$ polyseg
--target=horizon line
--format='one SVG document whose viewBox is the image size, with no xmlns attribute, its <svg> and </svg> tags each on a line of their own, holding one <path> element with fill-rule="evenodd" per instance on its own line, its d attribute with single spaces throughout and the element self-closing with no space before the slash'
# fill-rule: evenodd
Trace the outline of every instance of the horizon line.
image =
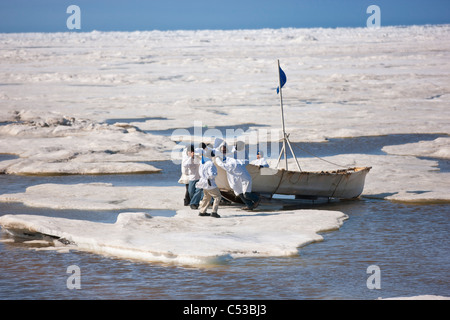
<svg viewBox="0 0 450 320">
<path fill-rule="evenodd" d="M 47 33 L 78 33 L 76 34 L 98 32 L 107 33 L 109 32 L 114 33 L 122 33 L 145 32 L 166 32 L 189 31 L 241 31 L 264 30 L 272 30 L 295 29 L 364 29 L 377 30 L 390 27 L 406 28 L 409 27 L 429 27 L 450 26 L 450 23 L 426 23 L 422 24 L 394 24 L 382 25 L 376 28 L 372 28 L 365 26 L 342 26 L 330 27 L 332 26 L 324 27 L 272 27 L 250 28 L 201 28 L 197 29 L 193 28 L 181 29 L 146 29 L 124 30 L 106 30 L 94 29 L 87 31 L 79 30 L 73 29 L 75 30 L 53 31 L 0 31 L 0 34 L 24 34 Z"/>
</svg>

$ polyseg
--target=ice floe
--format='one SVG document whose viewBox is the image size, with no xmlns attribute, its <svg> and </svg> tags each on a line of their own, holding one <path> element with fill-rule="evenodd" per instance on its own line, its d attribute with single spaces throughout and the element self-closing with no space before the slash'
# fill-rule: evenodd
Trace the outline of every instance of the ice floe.
<svg viewBox="0 0 450 320">
<path fill-rule="evenodd" d="M 164 160 L 169 157 L 162 152 L 173 143 L 168 138 L 143 133 L 131 126 L 99 124 L 93 121 L 65 117 L 54 113 L 46 114 L 45 117 L 24 111 L 17 114 L 18 122 L 0 126 L 0 149 L 2 153 L 11 153 L 19 156 L 19 158 L 0 162 L 0 172 L 11 174 L 33 174 L 38 175 L 61 174 L 100 174 L 123 173 L 148 173 L 161 171 L 159 169 L 144 162 L 151 160 Z"/>
<path fill-rule="evenodd" d="M 363 166 L 368 165 L 372 166 L 371 172 L 367 175 L 362 196 L 383 199 L 410 202 L 417 202 L 450 201 L 450 172 L 441 172 L 437 169 L 438 163 L 436 160 L 426 159 L 421 159 L 414 156 L 386 155 L 370 154 L 345 154 L 322 158 L 328 162 L 319 160 L 315 158 L 299 158 L 303 170 L 312 171 L 331 170 L 336 169 L 336 165 L 340 165 L 344 167 Z M 290 167 L 295 169 L 295 163 L 291 159 Z"/>
<path fill-rule="evenodd" d="M 385 146 L 382 150 L 390 154 L 405 155 L 434 158 L 450 159 L 450 138 L 446 137 L 442 137 L 436 139 L 432 141 L 420 141 L 420 142 L 394 146 Z"/>
<path fill-rule="evenodd" d="M 23 193 L 1 195 L 0 201 L 13 202 L 21 202 L 30 207 L 43 207 L 56 209 L 105 210 L 122 210 L 115 223 L 102 223 L 90 221 L 28 215 L 7 215 L 0 217 L 0 225 L 14 234 L 41 234 L 61 239 L 56 242 L 58 251 L 61 246 L 60 241 L 69 244 L 72 248 L 124 258 L 166 263 L 203 265 L 213 263 L 221 263 L 231 258 L 254 256 L 281 256 L 298 254 L 297 248 L 312 242 L 322 240 L 319 232 L 337 229 L 341 226 L 346 216 L 343 212 L 320 210 L 306 210 L 278 211 L 273 208 L 251 212 L 242 211 L 239 206 L 221 206 L 220 211 L 222 218 L 199 217 L 197 210 L 185 209 L 182 203 L 185 187 L 120 187 L 105 183 L 90 183 L 73 185 L 43 184 L 30 187 Z M 126 212 L 130 208 L 146 210 L 153 209 L 167 209 L 176 210 L 177 214 L 172 217 L 151 216 L 143 212 Z"/>
<path fill-rule="evenodd" d="M 20 202 L 31 207 L 45 207 L 55 209 L 103 210 L 148 209 L 166 209 L 173 210 L 177 209 L 182 202 L 184 195 L 185 187 L 120 187 L 107 183 L 91 183 L 89 184 L 41 184 L 33 186 L 27 188 L 26 192 L 22 193 L 0 195 L 0 201 L 9 202 Z"/>
<path fill-rule="evenodd" d="M 298 248 L 311 242 L 324 239 L 317 233 L 340 228 L 347 215 L 334 211 L 312 210 L 274 212 L 257 214 L 247 213 L 234 209 L 221 210 L 222 218 L 199 217 L 190 210 L 179 210 L 175 217 L 153 217 L 145 213 L 127 212 L 121 213 L 114 224 L 69 219 L 28 215 L 7 215 L 0 217 L 0 226 L 17 236 L 25 233 L 50 236 L 58 242 L 63 242 L 74 249 L 81 250 L 128 259 L 189 265 L 202 265 L 222 263 L 228 259 L 240 257 L 287 256 L 298 254 Z"/>
</svg>

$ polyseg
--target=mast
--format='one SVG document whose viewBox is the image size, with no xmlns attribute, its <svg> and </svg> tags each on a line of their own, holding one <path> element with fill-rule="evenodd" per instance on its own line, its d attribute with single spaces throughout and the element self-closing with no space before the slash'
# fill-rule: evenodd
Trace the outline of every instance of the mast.
<svg viewBox="0 0 450 320">
<path fill-rule="evenodd" d="M 277 167 L 279 163 L 282 155 L 283 153 L 285 160 L 285 170 L 288 170 L 288 166 L 287 151 L 286 145 L 287 143 L 293 156 L 296 162 L 297 167 L 300 172 L 302 171 L 299 164 L 295 154 L 293 150 L 287 134 L 286 135 L 284 116 L 283 103 L 282 92 L 281 73 L 282 71 L 280 67 L 280 63 L 278 59 L 278 63 L 279 83 L 280 104 L 281 112 L 282 127 L 283 135 L 283 146 L 278 158 L 278 162 Z"/>
<path fill-rule="evenodd" d="M 282 122 L 283 140 L 283 144 L 282 151 L 280 151 L 284 154 L 285 162 L 285 169 L 288 170 L 288 161 L 286 151 L 286 135 L 285 128 L 284 115 L 283 104 L 282 91 L 281 76 L 281 72 L 280 63 L 278 59 L 278 63 L 279 83 L 279 90 L 280 98 L 281 118 Z M 280 156 L 281 158 L 281 154 L 280 152 Z"/>
</svg>

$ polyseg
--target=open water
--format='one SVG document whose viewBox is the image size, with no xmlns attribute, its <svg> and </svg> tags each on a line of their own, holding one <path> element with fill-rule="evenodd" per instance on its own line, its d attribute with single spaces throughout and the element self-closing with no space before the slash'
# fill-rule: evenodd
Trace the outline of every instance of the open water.
<svg viewBox="0 0 450 320">
<path fill-rule="evenodd" d="M 276 299 L 370 299 L 431 294 L 435 295 L 450 296 L 450 249 L 448 237 L 450 230 L 450 203 L 407 204 L 363 197 L 353 201 L 338 201 L 317 205 L 303 204 L 307 208 L 343 211 L 349 217 L 339 230 L 321 234 L 325 240 L 298 249 L 299 255 L 288 257 L 254 258 L 232 259 L 225 264 L 199 268 L 184 267 L 119 259 L 74 250 L 64 253 L 46 249 L 40 244 L 13 242 L 2 231 L 0 235 L 0 299 Z M 43 183 L 70 183 L 109 182 L 115 185 L 176 185 L 179 175 L 179 167 L 168 161 L 151 163 L 163 169 L 163 173 L 143 175 L 61 176 L 28 176 L 0 175 L 0 193 L 23 192 L 27 186 Z M 118 212 L 110 211 L 53 210 L 42 208 L 31 208 L 18 204 L 0 203 L 0 214 L 37 214 L 107 222 L 114 222 Z M 72 265 L 79 265 L 81 274 L 81 289 L 67 289 L 68 276 L 67 268 Z M 381 289 L 370 289 L 366 284 L 372 273 L 366 272 L 370 266 L 378 266 Z M 351 146 L 351 138 L 334 142 L 337 150 L 345 150 L 343 144 Z M 381 152 L 368 137 L 362 144 L 374 146 L 368 153 Z M 173 211 L 148 211 L 152 214 L 173 215 Z M 405 137 L 385 137 L 385 139 L 400 139 L 399 143 L 405 143 Z M 380 141 L 379 145 L 386 145 L 386 141 Z M 418 138 L 408 137 L 408 142 Z M 314 145 L 304 145 L 312 150 Z"/>
</svg>

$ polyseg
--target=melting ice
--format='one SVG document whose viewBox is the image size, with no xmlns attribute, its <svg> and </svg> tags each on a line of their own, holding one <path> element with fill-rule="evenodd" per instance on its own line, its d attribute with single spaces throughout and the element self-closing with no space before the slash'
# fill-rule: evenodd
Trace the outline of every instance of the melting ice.
<svg viewBox="0 0 450 320">
<path fill-rule="evenodd" d="M 198 121 L 211 128 L 253 123 L 264 129 L 280 128 L 279 108 L 276 60 L 280 59 L 288 78 L 284 88 L 286 127 L 292 141 L 326 142 L 330 138 L 416 133 L 440 133 L 442 137 L 409 145 L 385 146 L 383 154 L 371 155 L 355 152 L 326 158 L 334 163 L 374 167 L 367 177 L 363 196 L 408 201 L 448 201 L 450 196 L 450 173 L 436 171 L 437 161 L 420 156 L 449 159 L 450 110 L 448 89 L 450 85 L 450 25 L 437 26 L 383 27 L 379 29 L 283 29 L 275 30 L 111 32 L 28 34 L 0 34 L 2 49 L 0 53 L 0 152 L 19 156 L 0 162 L 0 171 L 7 174 L 100 174 L 158 172 L 158 168 L 144 162 L 155 160 L 169 160 L 175 142 L 168 136 L 150 134 L 149 131 L 188 128 Z M 221 208 L 222 220 L 202 219 L 174 202 L 182 199 L 183 187 L 120 187 L 104 184 L 63 185 L 43 184 L 30 187 L 24 192 L 0 194 L 0 202 L 20 202 L 32 207 L 88 209 L 118 209 L 124 211 L 113 224 L 50 217 L 9 215 L 0 218 L 1 228 L 42 233 L 66 240 L 78 249 L 139 259 L 180 263 L 216 261 L 240 256 L 296 254 L 298 246 L 320 239 L 319 231 L 339 228 L 345 216 L 341 212 L 305 210 L 246 213 L 230 208 Z M 142 213 L 126 213 L 129 208 L 177 210 L 176 217 L 150 217 Z M 303 170 L 330 170 L 326 163 L 301 158 Z M 108 119 L 138 119 L 134 121 L 112 122 Z"/>
<path fill-rule="evenodd" d="M 299 212 L 268 213 L 258 214 L 246 214 L 238 210 L 225 209 L 221 213 L 222 219 L 205 218 L 199 217 L 191 211 L 179 211 L 175 217 L 151 216 L 145 213 L 121 213 L 114 224 L 78 220 L 30 215 L 7 215 L 0 217 L 0 225 L 16 236 L 27 234 L 45 235 L 79 250 L 131 259 L 188 265 L 198 265 L 222 263 L 228 259 L 238 257 L 265 256 L 286 256 L 298 254 L 298 247 L 314 241 L 319 241 L 323 238 L 316 232 L 338 229 L 346 216 L 340 212 L 330 211 L 306 210 Z"/>
</svg>

